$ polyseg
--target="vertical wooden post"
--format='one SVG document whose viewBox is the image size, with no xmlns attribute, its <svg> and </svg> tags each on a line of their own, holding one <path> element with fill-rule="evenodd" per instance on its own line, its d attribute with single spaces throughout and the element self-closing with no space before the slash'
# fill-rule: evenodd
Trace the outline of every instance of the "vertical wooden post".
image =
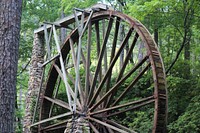
<svg viewBox="0 0 200 133">
<path fill-rule="evenodd" d="M 119 32 L 120 38 L 119 36 L 120 41 L 120 45 L 123 41 L 125 36 L 125 31 L 124 26 L 121 22 Z M 124 60 L 124 50 L 123 50 L 120 55 L 120 66 L 119 64 L 120 68 L 119 66 L 120 69 L 119 70 L 122 68 Z M 128 42 L 127 41 L 127 43 L 128 43 Z"/>
<path fill-rule="evenodd" d="M 26 113 L 24 119 L 24 127 L 23 132 L 26 133 L 31 133 L 30 127 L 29 127 L 32 123 L 33 116 L 34 106 L 36 102 L 37 97 L 40 85 L 41 80 L 42 78 L 42 74 L 43 68 L 38 65 L 42 64 L 44 61 L 44 44 L 43 46 L 44 37 L 38 34 L 36 34 L 35 33 L 34 38 L 32 53 L 32 58 L 30 67 L 29 82 L 28 91 L 26 97 L 26 106 L 25 111 Z"/>
</svg>

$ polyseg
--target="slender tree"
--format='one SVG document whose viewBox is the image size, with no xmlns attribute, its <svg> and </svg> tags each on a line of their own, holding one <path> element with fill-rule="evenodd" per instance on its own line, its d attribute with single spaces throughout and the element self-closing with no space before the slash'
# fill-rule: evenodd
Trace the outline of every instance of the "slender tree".
<svg viewBox="0 0 200 133">
<path fill-rule="evenodd" d="M 15 107 L 16 85 L 16 76 L 17 70 L 18 52 L 19 42 L 20 30 L 21 10 L 22 0 L 1 0 L 0 3 L 0 133 L 14 133 L 14 115 Z"/>
</svg>

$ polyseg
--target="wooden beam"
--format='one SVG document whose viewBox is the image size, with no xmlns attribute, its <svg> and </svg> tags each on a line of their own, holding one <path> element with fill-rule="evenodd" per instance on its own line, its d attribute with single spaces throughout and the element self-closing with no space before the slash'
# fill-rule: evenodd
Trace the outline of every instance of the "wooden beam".
<svg viewBox="0 0 200 133">
<path fill-rule="evenodd" d="M 71 115 L 73 114 L 71 112 L 67 112 L 69 113 L 66 113 L 59 115 L 49 118 L 42 120 L 31 125 L 29 126 L 31 127 L 44 123 L 50 121 L 60 118 Z"/>
<path fill-rule="evenodd" d="M 66 27 L 66 29 L 69 25 L 75 22 L 74 16 L 75 17 L 72 13 L 72 15 L 65 17 L 54 22 L 54 25 L 60 25 L 55 27 L 57 28 L 64 27 Z M 113 10 L 112 8 L 107 5 L 103 4 L 97 4 L 89 8 L 84 9 L 85 11 L 89 11 L 89 12 L 94 9 L 94 13 L 96 8 L 96 10 L 109 10 L 107 9 Z M 45 27 L 43 26 L 39 28 L 35 30 L 34 29 L 34 33 L 36 33 L 43 34 L 44 32 Z M 51 24 L 47 25 L 49 24 L 46 24 L 46 29 L 48 30 L 50 29 L 52 25 Z M 77 15 L 79 17 L 81 17 L 82 12 L 78 12 Z"/>
</svg>

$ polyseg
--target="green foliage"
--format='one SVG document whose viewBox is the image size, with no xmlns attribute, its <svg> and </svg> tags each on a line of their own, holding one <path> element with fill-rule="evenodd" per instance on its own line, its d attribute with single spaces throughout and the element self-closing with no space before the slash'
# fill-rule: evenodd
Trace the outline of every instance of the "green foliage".
<svg viewBox="0 0 200 133">
<path fill-rule="evenodd" d="M 152 122 L 153 115 L 152 112 L 146 110 L 144 111 L 137 111 L 133 113 L 135 114 L 129 114 L 130 118 L 128 119 L 131 119 L 131 122 L 127 121 L 126 122 L 129 126 L 130 127 L 136 131 L 139 132 L 143 132 L 148 133 L 146 132 L 151 132 Z M 125 121 L 124 119 L 123 121 Z"/>
<path fill-rule="evenodd" d="M 24 114 L 24 109 L 17 109 L 15 113 L 15 115 L 17 119 L 17 121 L 15 129 L 15 133 L 21 133 L 22 131 L 22 126 L 23 128 L 22 122 Z"/>
<path fill-rule="evenodd" d="M 169 129 L 170 133 L 180 133 L 187 132 L 196 133 L 200 132 L 200 96 L 198 95 L 199 96 L 195 96 L 191 101 L 185 112 L 181 115 L 179 116 L 177 120 L 169 124 Z"/>
<path fill-rule="evenodd" d="M 83 9 L 91 6 L 92 5 L 96 4 L 98 1 L 99 0 L 72 0 L 74 1 L 70 0 L 61 0 L 62 2 L 62 9 L 64 9 L 64 12 L 67 14 L 71 14 L 73 9 L 73 8 L 77 7 L 75 8 L 79 8 Z"/>
<path fill-rule="evenodd" d="M 128 10 L 126 11 L 125 12 L 138 19 L 142 21 L 149 15 L 153 16 L 151 15 L 155 14 L 157 15 L 160 11 L 159 12 L 160 8 L 165 7 L 166 3 L 166 2 L 158 0 L 147 1 L 145 0 L 135 0 L 134 3 L 130 3 L 130 5 L 128 2 Z M 161 19 L 160 17 L 159 19 Z"/>
<path fill-rule="evenodd" d="M 200 85 L 200 55 L 199 57 L 200 49 L 199 43 L 200 37 L 200 7 L 199 9 L 200 1 L 198 0 L 153 0 L 127 0 L 126 3 L 127 7 L 122 11 L 126 14 L 141 21 L 150 31 L 154 36 L 155 32 L 155 29 L 158 29 L 158 43 L 164 63 L 167 69 L 174 59 L 183 41 L 185 35 L 190 36 L 189 42 L 190 50 L 189 48 L 190 60 L 185 60 L 185 48 L 181 53 L 175 65 L 171 70 L 167 77 L 168 85 L 168 93 L 169 97 L 168 110 L 169 114 L 168 117 L 168 131 L 171 133 L 180 132 L 178 133 L 187 132 L 191 132 L 195 133 L 200 132 L 200 101 L 199 91 Z M 24 100 L 28 84 L 28 68 L 23 70 L 31 57 L 31 51 L 33 39 L 33 31 L 45 21 L 52 22 L 61 17 L 62 10 L 67 15 L 71 14 L 74 7 L 81 8 L 85 8 L 94 4 L 99 1 L 97 0 L 27 0 L 24 2 L 21 25 L 21 39 L 19 53 L 18 73 L 22 73 L 18 76 L 17 87 L 18 98 L 17 102 L 18 107 L 21 102 L 23 107 L 18 109 L 16 112 L 16 117 L 22 120 L 24 112 Z M 131 118 L 127 119 L 121 119 L 122 123 L 131 127 L 139 132 L 149 132 L 149 128 L 151 124 L 150 122 L 153 117 L 152 110 L 142 110 L 131 113 L 125 113 Z M 126 97 L 129 98 L 134 96 L 138 98 L 152 92 L 152 87 L 149 83 L 148 78 L 142 78 L 138 84 L 133 88 L 131 93 Z M 61 84 L 61 93 L 57 95 L 62 98 L 66 92 L 63 82 Z M 16 132 L 22 132 L 22 126 L 19 121 L 16 125 Z M 132 80 L 130 77 L 122 86 L 123 88 L 127 87 Z M 22 101 L 19 100 L 19 94 L 21 90 L 23 92 Z M 58 114 L 61 109 L 55 107 L 54 112 Z M 70 74 L 75 77 L 75 71 L 71 68 Z M 92 51 L 91 56 L 95 56 L 96 51 Z M 81 77 L 83 83 L 85 81 L 85 77 Z M 81 75 L 85 70 L 81 68 Z M 95 62 L 90 68 L 94 68 Z M 115 84 L 114 80 L 110 84 Z M 147 89 L 141 89 L 145 86 Z M 187 20 L 186 18 L 187 12 L 188 14 Z"/>
<path fill-rule="evenodd" d="M 200 103 L 197 101 L 199 93 L 199 72 L 199 44 L 197 40 L 199 39 L 199 14 L 199 0 L 182 1 L 178 1 L 170 0 L 166 1 L 154 0 L 135 0 L 131 2 L 127 2 L 128 8 L 124 12 L 129 15 L 138 19 L 153 33 L 155 28 L 158 28 L 159 38 L 158 44 L 167 69 L 176 56 L 179 49 L 184 39 L 184 35 L 191 35 L 190 45 L 189 43 L 190 48 L 189 52 L 191 56 L 189 61 L 185 59 L 185 51 L 188 49 L 183 49 L 175 65 L 170 72 L 167 79 L 169 100 L 168 109 L 169 115 L 168 113 L 169 132 L 199 132 L 199 125 L 198 121 L 200 121 L 199 114 L 196 112 L 199 108 L 196 106 Z"/>
</svg>

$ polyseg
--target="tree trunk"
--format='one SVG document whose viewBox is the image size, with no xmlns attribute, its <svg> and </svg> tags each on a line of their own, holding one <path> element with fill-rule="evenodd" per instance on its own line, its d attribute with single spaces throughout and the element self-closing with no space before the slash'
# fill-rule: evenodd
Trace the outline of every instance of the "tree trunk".
<svg viewBox="0 0 200 133">
<path fill-rule="evenodd" d="M 20 30 L 21 12 L 22 0 L 1 0 L 0 3 L 0 133 L 14 133 L 14 119 L 15 107 L 16 85 L 16 81 L 18 54 L 19 44 Z"/>
<path fill-rule="evenodd" d="M 158 29 L 159 28 L 155 27 L 154 32 L 154 39 L 157 45 L 158 45 L 158 38 L 159 40 L 158 36 L 159 34 L 158 33 Z"/>
<path fill-rule="evenodd" d="M 194 1 L 191 1 L 191 6 L 188 7 L 189 3 L 187 0 L 183 2 L 184 6 L 184 32 L 185 32 L 184 36 L 185 44 L 184 55 L 185 65 L 184 63 L 185 67 L 185 71 L 184 78 L 186 79 L 190 79 L 190 61 L 189 63 L 190 59 L 190 43 L 192 35 L 192 30 L 191 30 L 193 19 L 194 21 L 194 10 L 192 6 L 194 3 Z"/>
<path fill-rule="evenodd" d="M 186 36 L 186 37 L 185 41 L 186 39 L 185 43 L 184 54 L 184 58 L 185 62 L 184 65 L 185 69 L 184 78 L 186 79 L 190 79 L 190 61 L 189 63 L 190 59 L 190 44 L 191 38 L 191 34 L 189 33 L 187 34 L 190 34 L 190 35 Z"/>
<path fill-rule="evenodd" d="M 65 28 L 61 28 L 60 32 L 61 32 L 60 37 L 61 41 L 61 44 L 63 44 L 66 38 L 67 34 L 67 29 Z M 65 17 L 64 11 L 62 9 L 61 15 L 61 19 Z"/>
</svg>

